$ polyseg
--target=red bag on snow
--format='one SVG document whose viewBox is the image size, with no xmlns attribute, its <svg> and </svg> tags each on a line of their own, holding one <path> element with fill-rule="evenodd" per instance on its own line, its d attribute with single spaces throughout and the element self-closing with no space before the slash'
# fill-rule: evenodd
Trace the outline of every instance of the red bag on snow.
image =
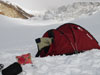
<svg viewBox="0 0 100 75">
<path fill-rule="evenodd" d="M 31 54 L 29 52 L 28 54 L 24 54 L 20 56 L 16 56 L 17 59 L 19 64 L 24 64 L 22 65 L 27 64 L 32 64 L 31 58 Z"/>
</svg>

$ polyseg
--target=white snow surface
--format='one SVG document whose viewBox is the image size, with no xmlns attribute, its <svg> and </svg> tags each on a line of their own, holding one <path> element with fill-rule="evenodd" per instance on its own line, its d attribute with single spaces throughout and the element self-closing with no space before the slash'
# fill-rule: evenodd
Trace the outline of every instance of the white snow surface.
<svg viewBox="0 0 100 75">
<path fill-rule="evenodd" d="M 62 55 L 64 56 L 50 56 L 42 58 L 38 57 L 37 59 L 35 56 L 35 55 L 38 49 L 37 50 L 37 46 L 35 42 L 35 39 L 42 36 L 48 29 L 54 29 L 65 23 L 71 22 L 69 23 L 75 23 L 83 27 L 91 33 L 96 39 L 100 44 L 100 12 L 99 12 L 95 14 L 90 16 L 85 15 L 80 17 L 80 18 L 73 20 L 72 21 L 69 19 L 65 21 L 61 22 L 50 20 L 44 21 L 46 20 L 27 20 L 10 18 L 5 16 L 0 15 L 0 63 L 3 64 L 4 64 L 4 68 L 5 68 L 11 64 L 17 61 L 16 58 L 16 56 L 23 55 L 21 54 L 31 53 L 32 57 L 33 66 L 31 66 L 31 64 L 22 65 L 23 70 L 27 73 L 25 74 L 24 72 L 19 75 L 100 75 L 100 50 L 95 49 L 81 53 L 68 56 Z M 24 1 L 22 0 L 21 0 L 19 1 Z M 2 75 L 1 73 L 0 75 Z"/>
</svg>

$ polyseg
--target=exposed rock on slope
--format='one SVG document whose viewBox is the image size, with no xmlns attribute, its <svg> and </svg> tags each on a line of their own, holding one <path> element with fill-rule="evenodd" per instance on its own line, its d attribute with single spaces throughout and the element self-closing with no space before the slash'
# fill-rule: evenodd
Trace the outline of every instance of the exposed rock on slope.
<svg viewBox="0 0 100 75">
<path fill-rule="evenodd" d="M 33 15 L 27 13 L 19 7 L 17 6 L 11 5 L 13 4 L 9 4 L 6 2 L 0 1 L 0 14 L 10 17 L 17 18 L 27 19 L 33 17 Z"/>
</svg>

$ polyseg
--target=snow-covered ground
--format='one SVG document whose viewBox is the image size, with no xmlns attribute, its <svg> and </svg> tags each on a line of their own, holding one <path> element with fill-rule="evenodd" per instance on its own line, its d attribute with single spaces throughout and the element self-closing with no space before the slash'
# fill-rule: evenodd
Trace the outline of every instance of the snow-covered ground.
<svg viewBox="0 0 100 75">
<path fill-rule="evenodd" d="M 90 16 L 85 15 L 80 17 L 80 18 L 73 20 L 72 21 L 69 19 L 65 21 L 61 22 L 59 22 L 55 20 L 54 21 L 50 20 L 46 21 L 47 20 L 34 20 L 28 19 L 30 20 L 17 19 L 11 18 L 4 16 L 0 15 L 0 63 L 4 64 L 5 65 L 4 69 L 5 68 L 11 64 L 17 61 L 16 58 L 16 56 L 28 53 L 31 53 L 32 57 L 32 61 L 34 66 L 32 68 L 31 64 L 23 65 L 22 66 L 24 71 L 26 71 L 26 75 L 100 75 L 100 51 L 96 49 L 75 55 L 68 56 L 62 55 L 64 56 L 54 56 L 50 57 L 50 56 L 42 58 L 36 58 L 34 57 L 37 51 L 37 46 L 35 42 L 35 39 L 42 36 L 48 29 L 52 29 L 56 28 L 64 23 L 71 22 L 71 23 L 75 23 L 80 25 L 89 31 L 97 40 L 100 44 L 100 20 L 100 12 L 99 12 L 95 14 Z M 23 75 L 25 75 L 24 73 Z"/>
</svg>

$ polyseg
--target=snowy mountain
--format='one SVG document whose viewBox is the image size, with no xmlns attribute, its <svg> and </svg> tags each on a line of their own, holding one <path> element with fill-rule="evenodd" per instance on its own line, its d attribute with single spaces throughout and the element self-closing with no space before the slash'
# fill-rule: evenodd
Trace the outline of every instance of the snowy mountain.
<svg viewBox="0 0 100 75">
<path fill-rule="evenodd" d="M 50 7 L 49 7 L 50 6 L 46 4 L 48 4 L 47 1 L 45 1 L 40 4 L 41 1 L 37 1 L 35 2 L 35 0 L 31 1 L 33 0 L 31 0 L 28 2 L 34 3 L 34 2 L 36 3 L 37 2 L 40 9 L 41 7 L 41 10 L 38 11 L 34 9 L 32 9 L 35 5 L 33 5 L 29 4 L 32 6 L 28 6 L 31 8 L 31 10 L 27 8 L 26 10 L 26 5 L 28 8 L 27 3 L 27 2 L 26 0 L 23 4 L 23 1 L 19 2 L 18 0 L 14 1 L 16 0 L 7 0 L 9 1 L 4 0 L 4 2 L 8 4 L 13 5 L 14 8 L 16 7 L 16 10 L 20 12 L 18 13 L 20 13 L 27 18 L 27 17 L 30 18 L 28 17 L 32 17 L 31 19 L 32 20 L 38 20 L 36 19 L 41 20 L 52 20 L 61 21 L 68 20 L 72 20 L 79 17 L 83 15 L 91 15 L 99 11 L 100 9 L 100 2 L 94 2 L 96 1 L 92 2 L 94 1 L 90 2 L 86 2 L 88 1 L 84 2 L 72 1 L 73 2 L 65 1 L 60 1 L 63 3 L 57 6 Z M 43 9 L 42 10 L 41 5 L 43 5 L 44 3 L 45 7 L 48 7 L 48 8 Z M 33 15 L 27 14 L 30 13 L 34 15 L 33 17 L 31 16 Z M 53 5 L 53 3 L 52 5 L 50 0 L 50 2 L 51 6 Z M 14 6 L 14 4 L 15 4 L 17 5 Z M 37 9 L 39 8 L 37 7 L 36 7 Z M 55 0 L 54 2 L 56 2 Z M 57 5 L 56 3 L 55 5 Z M 16 14 L 15 15 L 16 17 Z"/>
<path fill-rule="evenodd" d="M 36 17 L 41 18 L 44 20 L 56 20 L 61 21 L 70 19 L 74 19 L 79 17 L 83 15 L 91 15 L 99 11 L 100 9 L 100 2 L 76 2 L 68 5 L 64 5 L 59 7 L 55 9 L 50 9 L 44 12 L 42 16 L 41 14 Z"/>
<path fill-rule="evenodd" d="M 31 17 L 33 17 L 33 15 L 29 14 L 22 9 L 18 6 L 17 5 L 13 5 L 10 3 L 2 1 L 0 1 L 0 14 L 3 15 L 10 17 L 17 18 L 27 19 Z"/>
<path fill-rule="evenodd" d="M 39 0 L 2 0 L 4 1 L 8 1 L 21 7 L 22 8 L 26 9 L 24 10 L 32 11 L 37 10 L 38 11 L 47 10 L 52 8 L 56 8 L 60 6 L 68 4 L 74 2 L 73 0 L 68 1 L 70 0 L 41 0 L 43 1 Z"/>
<path fill-rule="evenodd" d="M 35 11 L 40 11 L 45 10 L 52 9 L 60 7 L 64 5 L 71 4 L 74 2 L 100 2 L 100 0 L 2 0 L 4 1 L 8 1 L 21 7 L 22 8 L 26 9 L 24 10 L 32 11 L 37 10 Z"/>
</svg>

